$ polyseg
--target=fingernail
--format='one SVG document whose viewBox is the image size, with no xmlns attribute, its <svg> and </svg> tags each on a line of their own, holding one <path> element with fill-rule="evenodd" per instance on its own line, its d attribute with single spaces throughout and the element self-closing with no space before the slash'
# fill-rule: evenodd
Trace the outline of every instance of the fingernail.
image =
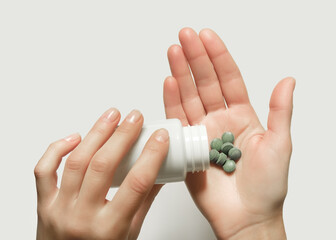
<svg viewBox="0 0 336 240">
<path fill-rule="evenodd" d="M 142 115 L 138 110 L 134 110 L 132 111 L 128 114 L 127 119 L 126 117 L 127 122 L 132 123 L 134 123 L 138 121 L 138 119 L 139 121 Z"/>
<path fill-rule="evenodd" d="M 104 118 L 109 121 L 112 122 L 116 120 L 118 116 L 118 110 L 114 108 L 112 108 L 110 109 L 104 113 Z"/>
<path fill-rule="evenodd" d="M 75 133 L 73 134 L 72 134 L 64 138 L 64 140 L 68 141 L 69 142 L 73 142 L 77 140 L 80 136 L 80 134 L 79 133 Z"/>
<path fill-rule="evenodd" d="M 167 130 L 165 129 L 161 129 L 157 131 L 155 138 L 156 140 L 163 143 L 167 142 L 169 138 L 169 134 Z"/>
</svg>

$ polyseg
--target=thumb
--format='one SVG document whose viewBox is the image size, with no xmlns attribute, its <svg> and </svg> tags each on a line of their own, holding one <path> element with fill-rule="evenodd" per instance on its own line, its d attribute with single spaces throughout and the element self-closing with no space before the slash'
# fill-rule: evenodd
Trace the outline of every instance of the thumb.
<svg viewBox="0 0 336 240">
<path fill-rule="evenodd" d="M 268 118 L 268 124 L 267 122 L 268 131 L 270 131 L 277 134 L 277 135 L 290 134 L 290 129 L 292 113 L 293 105 L 293 93 L 295 86 L 295 78 L 288 77 L 279 82 L 274 89 L 271 97 L 269 106 L 270 110 Z"/>
<path fill-rule="evenodd" d="M 155 198 L 163 186 L 163 184 L 155 184 L 150 192 L 144 202 L 139 209 L 135 215 L 133 219 L 131 224 L 129 238 L 127 239 L 137 239 L 141 229 L 142 225 L 147 214 Z"/>
</svg>

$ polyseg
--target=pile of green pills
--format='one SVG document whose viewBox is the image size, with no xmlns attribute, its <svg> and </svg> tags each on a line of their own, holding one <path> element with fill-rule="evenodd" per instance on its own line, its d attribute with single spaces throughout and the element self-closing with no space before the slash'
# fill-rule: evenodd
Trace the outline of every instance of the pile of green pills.
<svg viewBox="0 0 336 240">
<path fill-rule="evenodd" d="M 211 146 L 211 150 L 209 154 L 210 158 L 210 162 L 214 163 L 218 165 L 222 166 L 225 172 L 230 173 L 234 171 L 236 167 L 236 161 L 240 160 L 241 155 L 241 151 L 233 145 L 234 141 L 234 135 L 230 132 L 224 132 L 221 138 L 222 139 L 218 138 L 213 139 L 210 146 Z"/>
</svg>

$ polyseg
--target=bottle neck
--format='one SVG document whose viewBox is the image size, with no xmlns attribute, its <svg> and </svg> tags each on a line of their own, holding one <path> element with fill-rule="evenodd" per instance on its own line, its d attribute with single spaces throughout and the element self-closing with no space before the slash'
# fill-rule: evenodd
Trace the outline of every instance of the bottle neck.
<svg viewBox="0 0 336 240">
<path fill-rule="evenodd" d="M 204 171 L 209 168 L 210 164 L 209 155 L 209 146 L 207 133 L 205 125 L 198 125 L 196 126 L 191 126 L 183 127 L 185 142 L 187 162 L 187 172 L 195 172 Z"/>
</svg>

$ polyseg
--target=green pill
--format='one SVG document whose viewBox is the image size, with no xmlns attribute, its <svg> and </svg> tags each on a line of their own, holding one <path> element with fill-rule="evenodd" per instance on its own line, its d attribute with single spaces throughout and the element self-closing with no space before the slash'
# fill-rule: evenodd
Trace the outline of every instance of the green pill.
<svg viewBox="0 0 336 240">
<path fill-rule="evenodd" d="M 228 142 L 227 142 L 223 144 L 222 145 L 220 149 L 220 151 L 226 154 L 228 154 L 229 150 L 233 148 L 234 146 L 232 143 Z"/>
<path fill-rule="evenodd" d="M 216 163 L 220 155 L 221 154 L 217 151 L 218 150 L 212 149 L 209 154 L 210 162 Z"/>
<path fill-rule="evenodd" d="M 228 159 L 223 166 L 224 171 L 228 173 L 229 173 L 233 172 L 236 168 L 236 166 L 235 161 Z"/>
<path fill-rule="evenodd" d="M 233 143 L 234 141 L 234 136 L 232 132 L 226 132 L 222 135 L 222 139 L 223 143 L 230 142 L 228 143 Z"/>
<path fill-rule="evenodd" d="M 231 148 L 228 153 L 229 158 L 233 160 L 239 160 L 241 156 L 241 151 L 237 148 L 233 147 L 235 148 Z"/>
<path fill-rule="evenodd" d="M 211 149 L 216 149 L 218 151 L 222 150 L 221 149 L 221 147 L 223 143 L 221 139 L 217 138 L 216 137 L 213 141 L 212 139 L 211 145 L 210 143 Z"/>
<path fill-rule="evenodd" d="M 219 156 L 218 160 L 216 162 L 217 165 L 223 166 L 227 160 L 227 158 L 226 154 L 222 153 L 220 153 Z"/>
</svg>

